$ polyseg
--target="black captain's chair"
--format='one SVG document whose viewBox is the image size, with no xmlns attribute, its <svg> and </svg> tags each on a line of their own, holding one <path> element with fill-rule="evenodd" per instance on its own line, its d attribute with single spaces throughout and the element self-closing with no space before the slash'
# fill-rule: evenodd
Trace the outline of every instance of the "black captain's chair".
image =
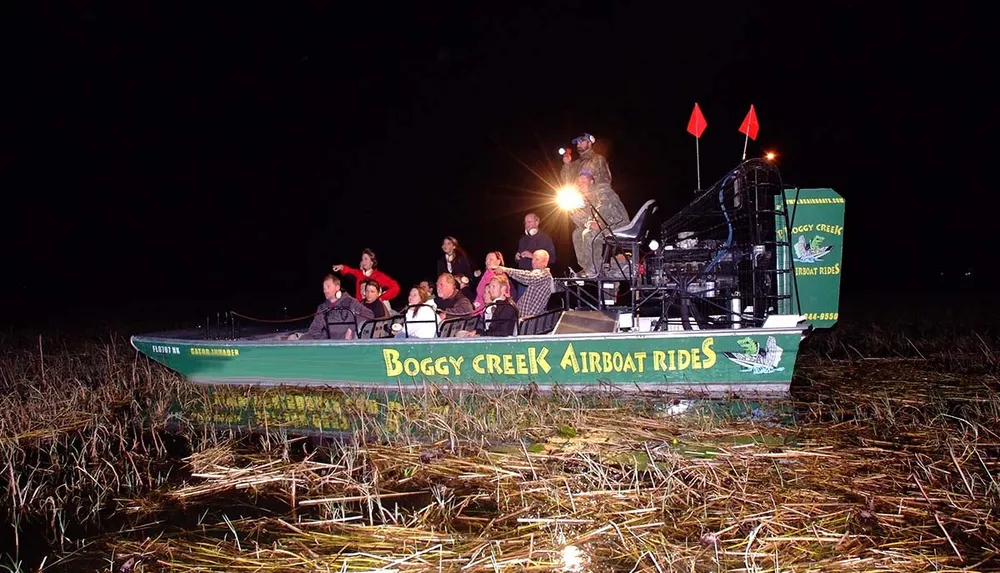
<svg viewBox="0 0 1000 573">
<path fill-rule="evenodd" d="M 607 262 L 617 253 L 628 252 L 632 254 L 631 262 L 637 255 L 648 231 L 648 222 L 659 207 L 654 199 L 650 199 L 638 210 L 636 214 L 628 224 L 613 229 L 613 236 L 606 236 L 602 256 L 602 261 Z"/>
</svg>

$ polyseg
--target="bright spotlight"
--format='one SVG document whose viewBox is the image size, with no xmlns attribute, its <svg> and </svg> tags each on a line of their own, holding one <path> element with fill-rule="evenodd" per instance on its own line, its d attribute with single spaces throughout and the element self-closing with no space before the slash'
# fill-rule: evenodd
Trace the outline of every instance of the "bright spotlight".
<svg viewBox="0 0 1000 573">
<path fill-rule="evenodd" d="M 565 154 L 567 150 L 564 148 L 559 148 L 558 150 L 558 154 L 561 156 L 565 155 Z"/>
<path fill-rule="evenodd" d="M 768 151 L 765 155 L 765 159 L 769 161 L 773 161 L 776 159 L 777 155 L 776 153 L 772 151 Z"/>
<path fill-rule="evenodd" d="M 557 190 L 555 200 L 557 204 L 561 209 L 569 211 L 570 210 L 583 208 L 585 204 L 583 197 L 576 187 L 572 186 L 566 186 Z"/>
<path fill-rule="evenodd" d="M 650 250 L 655 251 L 659 249 L 660 245 L 657 240 L 654 239 L 650 241 L 648 246 Z"/>
</svg>

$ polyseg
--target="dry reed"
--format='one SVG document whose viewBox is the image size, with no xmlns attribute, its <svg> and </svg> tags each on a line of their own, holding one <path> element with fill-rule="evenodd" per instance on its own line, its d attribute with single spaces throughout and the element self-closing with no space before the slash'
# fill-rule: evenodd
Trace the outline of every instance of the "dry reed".
<svg viewBox="0 0 1000 573">
<path fill-rule="evenodd" d="M 212 499 L 269 497 L 286 503 L 281 515 L 220 520 L 196 532 L 163 533 L 151 539 L 108 542 L 120 557 L 137 557 L 150 568 L 184 571 L 259 570 L 572 570 L 693 570 L 832 569 L 897 571 L 959 568 L 984 570 L 996 567 L 1000 524 L 997 513 L 1000 440 L 993 431 L 1000 408 L 995 382 L 985 378 L 970 385 L 939 377 L 929 387 L 927 372 L 899 366 L 900 378 L 923 377 L 922 382 L 888 381 L 881 391 L 870 391 L 868 372 L 886 365 L 843 363 L 823 368 L 839 385 L 813 384 L 810 401 L 791 404 L 801 411 L 797 423 L 781 426 L 770 421 L 710 418 L 706 409 L 671 416 L 634 408 L 573 411 L 574 436 L 551 427 L 547 439 L 533 447 L 493 447 L 464 439 L 433 444 L 399 443 L 377 445 L 352 443 L 308 451 L 301 460 L 277 450 L 267 454 L 224 445 L 190 456 L 191 481 L 166 492 L 163 501 L 199 506 Z"/>
<path fill-rule="evenodd" d="M 877 356 L 855 353 L 857 341 L 822 339 L 802 356 L 793 401 L 763 405 L 746 416 L 719 415 L 709 406 L 654 408 L 648 398 L 624 404 L 605 397 L 504 395 L 487 400 L 488 419 L 481 399 L 441 392 L 415 397 L 404 413 L 411 429 L 390 435 L 370 421 L 350 440 L 325 444 L 289 437 L 279 427 L 248 439 L 193 426 L 181 426 L 189 445 L 168 473 L 157 464 L 172 454 L 155 441 L 165 437 L 166 398 L 188 401 L 198 394 L 168 373 L 115 347 L 45 360 L 44 404 L 37 404 L 42 364 L 24 351 L 5 355 L 1 371 L 10 387 L 0 420 L 7 488 L 15 495 L 5 508 L 10 516 L 66 519 L 66 508 L 128 517 L 71 548 L 56 545 L 47 563 L 57 569 L 92 564 L 109 571 L 479 571 L 483 570 L 658 571 L 862 570 L 867 571 L 1000 570 L 1000 410 L 994 337 L 980 333 L 958 351 L 943 352 L 918 339 Z M 784 420 L 781 411 L 794 411 L 793 421 Z"/>
</svg>

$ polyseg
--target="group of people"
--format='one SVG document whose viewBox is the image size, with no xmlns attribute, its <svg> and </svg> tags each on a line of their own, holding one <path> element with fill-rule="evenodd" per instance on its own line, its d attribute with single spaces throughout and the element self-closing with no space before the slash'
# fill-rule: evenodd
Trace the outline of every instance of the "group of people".
<svg viewBox="0 0 1000 573">
<path fill-rule="evenodd" d="M 554 281 L 549 267 L 550 255 L 545 249 L 536 249 L 528 255 L 518 252 L 519 263 L 528 268 L 513 268 L 504 266 L 502 253 L 492 250 L 485 259 L 486 270 L 475 289 L 471 289 L 467 277 L 475 274 L 467 256 L 453 236 L 444 239 L 442 263 L 444 268 L 432 286 L 427 280 L 413 286 L 408 293 L 406 307 L 397 312 L 404 315 L 405 324 L 395 336 L 425 338 L 436 337 L 439 323 L 450 318 L 483 316 L 483 328 L 459 331 L 457 336 L 510 336 L 515 334 L 519 319 L 544 312 L 554 288 Z M 356 327 L 363 321 L 389 317 L 396 314 L 389 302 L 400 293 L 399 283 L 377 268 L 377 259 L 371 249 L 364 249 L 358 269 L 342 263 L 334 265 L 323 281 L 324 300 L 318 307 L 307 333 L 293 333 L 288 339 L 356 338 Z M 356 285 L 355 296 L 344 291 L 339 274 L 354 277 Z M 512 292 L 512 281 L 523 287 L 518 296 Z"/>
<path fill-rule="evenodd" d="M 510 336 L 516 333 L 518 320 L 544 312 L 555 289 L 550 267 L 556 260 L 554 240 L 540 226 L 540 219 L 534 212 L 524 216 L 524 234 L 520 237 L 514 258 L 516 266 L 508 268 L 500 251 L 489 251 L 484 262 L 485 270 L 481 275 L 455 236 L 443 238 L 435 283 L 423 281 L 409 289 L 406 307 L 397 312 L 405 315 L 405 326 L 395 336 L 425 338 L 436 337 L 439 323 L 450 318 L 483 315 L 483 328 L 459 331 L 458 336 Z M 611 175 L 606 159 L 592 149 L 596 138 L 588 133 L 574 139 L 580 157 L 574 160 L 571 153 L 564 154 L 560 177 L 565 185 L 575 185 L 585 200 L 585 208 L 574 209 L 569 214 L 575 226 L 572 236 L 577 262 L 583 268 L 574 276 L 583 277 L 601 276 L 603 261 L 603 243 L 608 231 L 628 222 L 628 214 L 621 200 L 611 187 Z M 306 333 L 291 335 L 291 339 L 354 338 L 356 325 L 365 320 L 384 318 L 397 314 L 389 304 L 401 291 L 398 282 L 379 269 L 375 252 L 366 248 L 362 252 L 358 268 L 337 263 L 323 281 L 324 302 L 319 305 L 313 321 Z M 343 292 L 339 275 L 352 277 L 356 285 L 355 296 Z M 473 278 L 480 279 L 474 288 Z"/>
</svg>

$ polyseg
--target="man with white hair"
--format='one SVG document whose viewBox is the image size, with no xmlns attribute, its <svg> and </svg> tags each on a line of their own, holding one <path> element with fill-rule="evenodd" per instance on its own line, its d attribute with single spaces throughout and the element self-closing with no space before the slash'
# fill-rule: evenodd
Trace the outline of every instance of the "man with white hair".
<svg viewBox="0 0 1000 573">
<path fill-rule="evenodd" d="M 532 255 L 532 270 L 517 269 L 495 265 L 492 270 L 499 269 L 512 279 L 526 286 L 525 293 L 517 300 L 517 307 L 521 318 L 526 318 L 544 312 L 547 308 L 549 299 L 554 290 L 554 281 L 548 265 L 549 261 L 549 255 L 544 249 L 538 249 Z"/>
<path fill-rule="evenodd" d="M 518 241 L 518 250 L 514 257 L 518 268 L 529 271 L 532 269 L 532 262 L 533 254 L 537 249 L 545 250 L 549 255 L 549 266 L 555 265 L 556 259 L 554 242 L 551 236 L 539 227 L 540 219 L 535 213 L 531 212 L 524 216 L 524 233 Z M 518 299 L 523 293 L 526 287 L 519 283 L 515 283 Z"/>
<path fill-rule="evenodd" d="M 441 274 L 438 278 L 436 285 L 438 296 L 434 299 L 436 308 L 438 309 L 439 317 L 443 320 L 457 316 L 464 316 L 471 315 L 475 310 L 472 303 L 464 293 L 460 290 L 461 286 L 453 274 L 445 272 Z"/>
</svg>

